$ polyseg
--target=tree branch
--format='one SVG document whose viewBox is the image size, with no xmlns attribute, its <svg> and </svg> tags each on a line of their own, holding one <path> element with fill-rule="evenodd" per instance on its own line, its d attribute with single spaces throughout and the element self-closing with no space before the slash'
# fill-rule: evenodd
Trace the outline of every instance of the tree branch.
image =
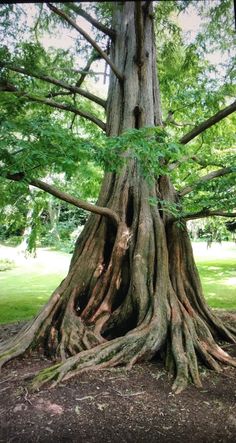
<svg viewBox="0 0 236 443">
<path fill-rule="evenodd" d="M 81 75 L 79 79 L 76 84 L 77 87 L 80 87 L 83 82 L 88 74 L 90 73 L 89 71 L 91 66 L 93 62 L 101 58 L 101 56 L 95 51 L 93 51 L 92 54 L 88 60 L 86 65 L 83 71 L 80 71 Z"/>
<path fill-rule="evenodd" d="M 183 215 L 181 218 L 187 221 L 187 220 L 191 220 L 209 217 L 214 216 L 219 216 L 223 217 L 236 218 L 236 212 L 229 213 L 219 210 L 212 210 L 212 211 L 206 208 L 204 208 L 204 209 L 200 211 L 195 213 L 191 213 Z"/>
<path fill-rule="evenodd" d="M 82 96 L 96 103 L 105 108 L 106 106 L 106 101 L 100 98 L 95 95 L 84 90 L 76 86 L 72 86 L 62 81 L 57 79 L 50 76 L 41 75 L 19 67 L 18 66 L 8 65 L 8 63 L 2 62 L 0 62 L 0 67 L 4 67 L 14 72 L 33 77 L 38 79 L 61 87 L 71 92 L 72 93 L 77 93 Z"/>
<path fill-rule="evenodd" d="M 117 213 L 112 210 L 108 208 L 98 206 L 72 196 L 69 194 L 59 190 L 53 186 L 46 183 L 38 179 L 32 179 L 28 181 L 28 184 L 40 189 L 54 196 L 75 206 L 85 210 L 102 216 L 106 216 L 113 220 L 117 226 L 120 222 L 120 219 Z M 24 173 L 17 173 L 15 174 L 8 174 L 7 179 L 15 181 L 21 181 L 25 178 Z"/>
<path fill-rule="evenodd" d="M 179 196 L 182 197 L 189 193 L 193 191 L 197 186 L 216 178 L 219 177 L 223 176 L 230 173 L 235 172 L 235 168 L 231 167 L 227 167 L 225 168 L 224 168 L 213 171 L 206 175 L 200 178 L 200 180 L 191 185 L 186 187 L 179 191 Z"/>
<path fill-rule="evenodd" d="M 236 101 L 222 110 L 218 112 L 214 115 L 197 126 L 191 131 L 189 132 L 180 139 L 180 143 L 185 144 L 186 144 L 204 131 L 217 123 L 229 115 L 236 111 Z"/>
<path fill-rule="evenodd" d="M 105 73 L 100 71 L 86 70 L 87 64 L 86 67 L 83 69 L 76 69 L 70 68 L 72 69 L 66 68 L 58 68 L 58 70 L 68 72 L 72 72 L 82 74 L 96 76 L 96 75 L 100 75 L 104 76 L 105 75 L 109 77 L 110 75 L 109 73 Z M 76 84 L 77 87 L 80 80 L 80 78 Z"/>
<path fill-rule="evenodd" d="M 174 119 L 174 115 L 175 111 L 170 110 L 168 113 L 165 121 L 163 121 L 163 125 L 166 126 L 169 124 L 171 124 L 178 127 L 193 126 L 195 125 L 191 122 L 189 122 L 177 123 Z"/>
<path fill-rule="evenodd" d="M 91 121 L 101 128 L 104 132 L 106 130 L 106 126 L 104 122 L 92 114 L 89 113 L 67 104 L 60 103 L 50 99 L 32 95 L 22 91 L 18 91 L 16 87 L 8 83 L 5 84 L 7 85 L 0 85 L 0 91 L 8 92 L 12 92 L 18 96 L 21 97 L 25 98 L 31 101 L 41 103 L 54 108 L 60 109 L 66 111 L 71 112 L 84 118 Z"/>
<path fill-rule="evenodd" d="M 78 31 L 94 48 L 109 65 L 114 73 L 120 81 L 123 81 L 123 76 L 119 71 L 112 61 L 111 61 L 107 55 L 100 47 L 96 42 L 95 40 L 91 38 L 89 34 L 85 31 L 73 20 L 65 13 L 50 3 L 47 3 L 47 6 L 54 12 L 58 15 L 60 16 Z"/>
<path fill-rule="evenodd" d="M 67 91 L 68 92 L 62 91 L 59 90 L 58 92 L 49 92 L 47 96 L 45 97 L 48 98 L 52 98 L 60 96 L 70 96 L 74 94 L 74 93 Z"/>
<path fill-rule="evenodd" d="M 94 18 L 84 10 L 80 7 L 73 3 L 68 2 L 70 3 L 66 4 L 75 12 L 79 15 L 86 19 L 86 20 L 94 26 L 99 30 L 110 37 L 113 41 L 115 39 L 116 35 L 115 31 L 113 29 L 109 28 Z"/>
<path fill-rule="evenodd" d="M 212 163 L 205 162 L 194 155 L 190 156 L 186 156 L 188 155 L 184 156 L 178 160 L 168 165 L 168 169 L 171 171 L 175 169 L 179 166 L 183 164 L 185 162 L 191 160 L 195 162 L 201 166 L 205 167 L 205 168 L 209 166 L 217 166 L 223 168 L 225 168 L 225 166 L 216 162 Z"/>
</svg>

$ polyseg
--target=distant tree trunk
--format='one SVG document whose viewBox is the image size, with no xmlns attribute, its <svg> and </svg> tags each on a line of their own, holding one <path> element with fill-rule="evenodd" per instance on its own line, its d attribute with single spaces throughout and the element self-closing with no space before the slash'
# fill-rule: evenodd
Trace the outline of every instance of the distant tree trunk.
<svg viewBox="0 0 236 443">
<path fill-rule="evenodd" d="M 21 242 L 18 246 L 17 249 L 18 254 L 24 254 L 24 255 L 26 258 L 28 254 L 29 256 L 29 252 L 27 252 L 28 242 L 28 240 L 31 234 L 32 230 L 32 224 L 33 208 L 31 204 L 31 199 L 32 198 L 28 197 L 29 208 L 28 209 L 26 217 L 25 227 L 23 231 Z M 35 251 L 33 251 L 34 256 L 35 255 Z"/>
<path fill-rule="evenodd" d="M 54 240 L 60 241 L 60 236 L 57 227 L 60 215 L 61 207 L 60 203 L 56 205 L 54 204 L 52 198 L 50 198 L 48 202 L 48 211 L 50 224 L 50 228 L 49 232 Z"/>
<path fill-rule="evenodd" d="M 20 334 L 2 356 L 2 363 L 32 347 L 40 347 L 51 356 L 62 359 L 62 362 L 40 373 L 35 382 L 36 387 L 49 380 L 60 381 L 86 369 L 96 369 L 123 364 L 131 367 L 135 362 L 151 358 L 159 352 L 164 357 L 167 369 L 175 374 L 174 389 L 179 393 L 190 379 L 199 387 L 198 358 L 214 370 L 220 370 L 219 361 L 235 365 L 235 361 L 215 343 L 216 338 L 235 341 L 235 330 L 226 327 L 210 310 L 205 302 L 188 235 L 185 225 L 177 226 L 172 216 L 163 212 L 158 204 L 153 205 L 153 199 L 176 203 L 179 197 L 167 176 L 154 177 L 151 184 L 146 182 L 136 161 L 129 159 L 120 173 L 107 173 L 104 178 L 98 204 L 112 209 L 118 213 L 121 221 L 118 227 L 107 218 L 92 214 L 76 244 L 68 275 L 54 293 L 45 308 L 26 330 Z M 162 125 L 159 91 L 156 68 L 156 55 L 153 18 L 151 4 L 142 7 L 143 2 L 123 2 L 117 4 L 113 24 L 118 36 L 111 48 L 111 58 L 124 76 L 123 84 L 111 73 L 107 113 L 107 136 L 117 135 L 128 129 Z"/>
<path fill-rule="evenodd" d="M 38 221 L 43 211 L 43 207 L 37 207 L 37 203 L 34 202 L 33 197 L 29 195 L 27 198 L 28 208 L 26 216 L 25 227 L 23 233 L 21 242 L 17 248 L 17 252 L 20 254 L 24 254 L 25 258 L 32 256 L 32 257 L 36 258 L 36 244 L 38 233 Z"/>
</svg>

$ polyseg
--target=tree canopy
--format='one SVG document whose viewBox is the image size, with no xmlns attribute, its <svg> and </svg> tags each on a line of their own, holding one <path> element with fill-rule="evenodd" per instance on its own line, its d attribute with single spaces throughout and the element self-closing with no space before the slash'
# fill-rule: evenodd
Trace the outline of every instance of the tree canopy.
<svg viewBox="0 0 236 443">
<path fill-rule="evenodd" d="M 3 189 L 1 202 L 3 209 L 6 204 L 15 204 L 17 198 L 30 192 L 28 184 L 34 179 L 50 176 L 52 183 L 59 174 L 66 174 L 66 183 L 81 169 L 86 174 L 87 164 L 94 164 L 105 170 L 114 170 L 120 167 L 122 161 L 120 154 L 132 141 L 132 156 L 139 159 L 145 173 L 150 175 L 160 167 L 160 158 L 164 158 L 162 169 L 166 174 L 170 174 L 181 195 L 186 195 L 180 214 L 179 208 L 164 208 L 175 212 L 187 219 L 220 214 L 233 214 L 235 207 L 235 150 L 234 115 L 209 128 L 185 146 L 181 141 L 196 126 L 232 103 L 235 92 L 234 77 L 235 63 L 234 47 L 235 39 L 231 0 L 204 3 L 166 1 L 156 4 L 156 32 L 159 74 L 164 118 L 164 129 L 157 134 L 148 128 L 138 132 L 132 131 L 113 139 L 104 137 L 106 100 L 90 92 L 92 79 L 101 79 L 101 74 L 95 75 L 90 65 L 105 56 L 95 50 L 98 43 L 106 55 L 112 33 L 108 29 L 109 18 L 114 6 L 108 3 L 79 6 L 75 4 L 5 5 L 1 7 L 2 26 L 0 103 L 1 109 L 1 185 Z M 190 15 L 201 19 L 201 26 L 195 37 L 188 41 L 179 24 L 181 14 L 187 21 Z M 45 39 L 56 35 L 60 30 L 64 34 L 72 32 L 72 43 L 70 48 L 47 46 Z M 92 26 L 86 32 L 93 41 L 92 48 L 87 43 L 74 21 L 77 14 L 85 17 Z M 14 185 L 14 190 L 3 178 L 10 177 L 24 180 Z M 103 18 L 105 29 L 97 29 L 95 15 Z M 86 186 L 78 188 L 79 195 L 86 196 Z M 217 53 L 217 63 L 213 63 L 210 56 Z M 212 181 L 214 170 L 219 178 Z M 219 38 L 219 29 L 225 34 Z"/>
</svg>

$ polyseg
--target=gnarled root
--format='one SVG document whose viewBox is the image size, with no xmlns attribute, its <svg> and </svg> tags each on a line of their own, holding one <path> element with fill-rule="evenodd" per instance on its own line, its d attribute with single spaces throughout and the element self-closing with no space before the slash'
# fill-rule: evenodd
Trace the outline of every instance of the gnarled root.
<svg viewBox="0 0 236 443">
<path fill-rule="evenodd" d="M 103 369 L 123 365 L 130 369 L 136 361 L 150 360 L 165 345 L 167 369 L 172 372 L 175 378 L 172 388 L 176 394 L 180 393 L 191 380 L 196 387 L 202 386 L 199 374 L 198 355 L 206 365 L 218 372 L 222 370 L 220 363 L 236 366 L 236 359 L 232 358 L 217 345 L 210 331 L 204 322 L 196 315 L 191 315 L 181 306 L 173 290 L 170 294 L 171 317 L 169 317 L 164 309 L 159 309 L 151 317 L 147 316 L 142 324 L 128 333 L 124 336 L 103 343 L 75 355 L 62 362 L 42 371 L 32 382 L 32 388 L 37 389 L 50 381 L 53 387 L 61 381 L 66 380 L 85 371 Z"/>
<path fill-rule="evenodd" d="M 158 317 L 153 319 L 148 324 L 144 321 L 142 326 L 136 328 L 124 336 L 106 342 L 99 345 L 92 349 L 81 352 L 74 356 L 69 358 L 63 363 L 57 364 L 40 372 L 33 381 L 31 387 L 34 389 L 38 389 L 48 382 L 53 380 L 52 387 L 53 387 L 63 380 L 67 380 L 72 377 L 85 371 L 92 370 L 96 370 L 114 367 L 120 365 L 125 365 L 129 370 L 138 361 L 151 358 L 157 350 L 161 348 L 165 340 L 167 331 L 165 327 L 166 321 L 161 320 L 157 331 L 156 322 Z"/>
</svg>

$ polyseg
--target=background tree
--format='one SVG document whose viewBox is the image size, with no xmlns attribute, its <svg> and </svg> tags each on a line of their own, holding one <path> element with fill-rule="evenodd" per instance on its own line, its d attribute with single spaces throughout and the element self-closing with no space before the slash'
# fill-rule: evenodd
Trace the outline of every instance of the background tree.
<svg viewBox="0 0 236 443">
<path fill-rule="evenodd" d="M 33 348 L 41 349 L 60 362 L 39 374 L 34 381 L 34 387 L 51 380 L 58 382 L 82 371 L 124 364 L 130 367 L 137 361 L 151 358 L 157 354 L 164 358 L 167 369 L 175 374 L 174 390 L 179 393 L 191 379 L 195 385 L 200 386 L 198 359 L 217 371 L 221 369 L 220 362 L 236 366 L 236 362 L 217 343 L 217 339 L 235 342 L 236 329 L 225 324 L 209 309 L 205 302 L 186 227 L 186 220 L 215 216 L 235 217 L 235 171 L 231 114 L 236 110 L 236 102 L 229 100 L 232 90 L 229 70 L 225 84 L 215 81 L 211 64 L 202 58 L 202 52 L 210 37 L 214 41 L 222 20 L 229 35 L 232 24 L 229 0 L 208 7 L 208 15 L 213 18 L 197 42 L 186 46 L 179 29 L 168 17 L 193 2 L 160 2 L 154 14 L 152 2 L 134 2 L 89 4 L 90 14 L 77 3 L 40 5 L 34 30 L 37 42 L 30 43 L 26 40 L 14 47 L 11 37 L 12 14 L 18 14 L 18 24 L 22 10 L 18 7 L 2 10 L 10 18 L 5 27 L 9 41 L 8 48 L 2 47 L 1 76 L 2 135 L 1 142 L 2 155 L 1 178 L 15 181 L 26 194 L 30 185 L 92 213 L 77 241 L 68 274 L 38 316 L 13 340 L 0 346 L 1 364 Z M 104 167 L 105 173 L 97 204 L 92 204 L 71 195 L 42 179 L 49 172 L 62 172 L 71 178 L 82 162 L 95 161 Z M 60 24 L 74 30 L 89 44 L 84 45 L 79 38 L 75 52 L 44 50 L 38 39 L 43 29 L 56 30 Z M 110 69 L 108 99 L 104 99 L 88 91 L 84 85 L 94 59 L 103 58 Z M 163 122 L 156 59 L 154 27 L 156 27 L 159 56 L 160 81 L 166 117 Z M 75 65 L 78 50 L 85 52 L 92 48 L 80 76 Z M 84 122 L 82 128 L 74 130 L 74 116 L 68 130 L 67 118 L 61 118 L 61 111 L 80 118 Z M 79 23 L 82 15 L 99 33 L 87 32 Z M 100 130 L 91 132 L 91 124 L 95 124 Z"/>
</svg>

